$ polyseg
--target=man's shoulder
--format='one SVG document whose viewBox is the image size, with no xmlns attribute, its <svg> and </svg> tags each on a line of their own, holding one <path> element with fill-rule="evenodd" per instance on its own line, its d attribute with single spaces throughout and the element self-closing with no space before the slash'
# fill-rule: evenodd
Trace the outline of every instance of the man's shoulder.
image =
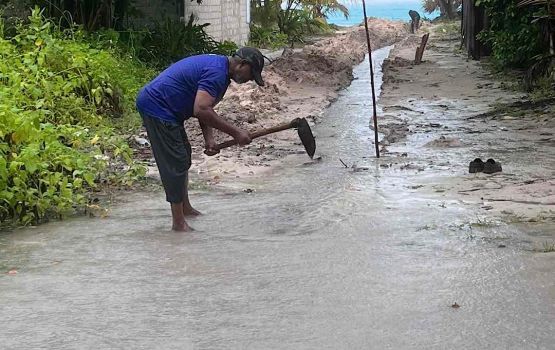
<svg viewBox="0 0 555 350">
<path fill-rule="evenodd" d="M 200 55 L 191 56 L 185 59 L 186 60 L 190 60 L 191 62 L 195 62 L 200 63 L 204 66 L 209 67 L 220 67 L 225 66 L 225 65 L 227 61 L 227 57 L 222 55 L 212 54 L 198 54 Z"/>
</svg>

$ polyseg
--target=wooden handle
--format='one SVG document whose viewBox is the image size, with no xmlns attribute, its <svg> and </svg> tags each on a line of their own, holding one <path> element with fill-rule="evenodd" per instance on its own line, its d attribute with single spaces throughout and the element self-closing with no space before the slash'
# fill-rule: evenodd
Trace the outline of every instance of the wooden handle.
<svg viewBox="0 0 555 350">
<path fill-rule="evenodd" d="M 295 127 L 295 120 L 290 122 L 282 124 L 269 128 L 256 131 L 250 134 L 251 139 L 253 139 L 264 136 L 270 134 L 286 130 Z M 217 150 L 219 150 L 230 147 L 237 144 L 237 143 L 234 139 L 218 144 L 216 147 Z"/>
</svg>

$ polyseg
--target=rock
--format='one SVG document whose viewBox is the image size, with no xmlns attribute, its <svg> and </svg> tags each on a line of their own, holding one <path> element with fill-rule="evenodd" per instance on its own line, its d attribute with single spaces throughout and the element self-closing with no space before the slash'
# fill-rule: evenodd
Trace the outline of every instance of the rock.
<svg viewBox="0 0 555 350">
<path fill-rule="evenodd" d="M 293 48 L 287 47 L 285 48 L 284 49 L 282 53 L 282 57 L 286 57 L 291 56 L 294 52 Z"/>
<path fill-rule="evenodd" d="M 142 137 L 136 136 L 135 135 L 134 139 L 136 143 L 143 147 L 147 147 L 151 145 L 150 144 L 148 140 Z"/>
</svg>

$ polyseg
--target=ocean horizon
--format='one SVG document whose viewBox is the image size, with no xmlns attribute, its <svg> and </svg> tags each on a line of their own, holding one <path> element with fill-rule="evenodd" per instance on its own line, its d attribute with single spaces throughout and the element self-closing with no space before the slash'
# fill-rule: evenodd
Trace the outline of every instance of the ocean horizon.
<svg viewBox="0 0 555 350">
<path fill-rule="evenodd" d="M 427 18 L 432 19 L 440 15 L 436 13 L 429 14 L 425 13 L 420 0 L 388 0 L 367 0 L 366 3 L 367 16 L 372 17 L 395 20 L 410 21 L 410 18 L 408 14 L 409 10 L 416 10 L 420 15 L 422 19 Z M 355 26 L 363 23 L 363 15 L 362 0 L 357 1 L 341 1 L 349 10 L 349 18 L 347 19 L 340 13 L 334 13 L 327 18 L 328 23 L 340 26 Z"/>
</svg>

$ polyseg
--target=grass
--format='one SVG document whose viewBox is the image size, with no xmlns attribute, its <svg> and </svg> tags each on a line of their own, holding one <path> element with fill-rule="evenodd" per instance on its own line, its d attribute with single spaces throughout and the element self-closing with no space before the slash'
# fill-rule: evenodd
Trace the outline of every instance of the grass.
<svg viewBox="0 0 555 350">
<path fill-rule="evenodd" d="M 546 77 L 542 77 L 544 78 L 540 78 L 535 89 L 528 95 L 532 101 L 539 101 L 547 99 L 554 98 L 555 94 L 554 81 Z"/>
<path fill-rule="evenodd" d="M 450 22 L 445 22 L 438 25 L 434 30 L 435 33 L 447 35 L 460 35 L 460 22 L 458 21 L 448 21 Z"/>
<path fill-rule="evenodd" d="M 476 221 L 474 222 L 469 223 L 469 226 L 478 228 L 489 227 L 497 226 L 498 224 L 495 222 L 491 220 L 489 220 L 485 218 L 482 219 L 478 217 L 476 217 Z"/>
<path fill-rule="evenodd" d="M 552 242 L 545 241 L 544 243 L 543 241 L 541 248 L 540 247 L 540 252 L 546 253 L 555 252 L 555 241 L 550 241 Z"/>
</svg>

